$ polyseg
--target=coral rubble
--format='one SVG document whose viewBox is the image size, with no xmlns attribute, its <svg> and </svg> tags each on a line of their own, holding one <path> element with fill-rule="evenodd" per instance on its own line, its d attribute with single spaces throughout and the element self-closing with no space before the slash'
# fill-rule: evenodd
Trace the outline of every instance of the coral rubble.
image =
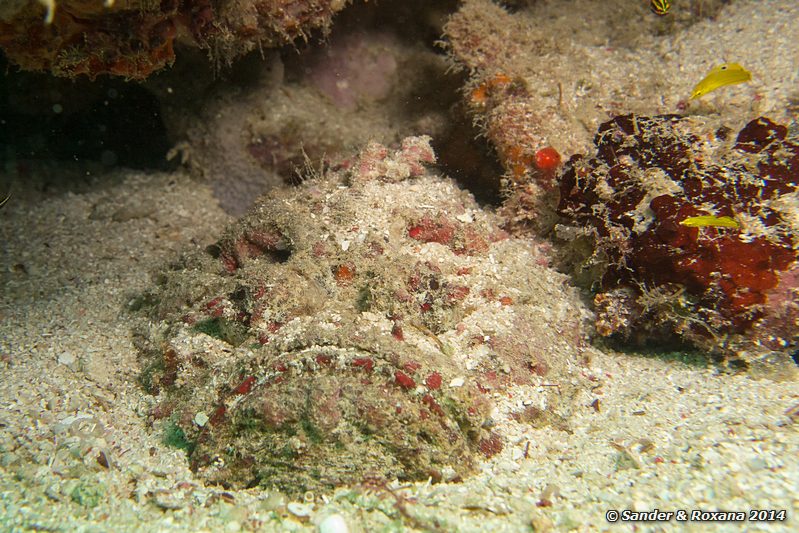
<svg viewBox="0 0 799 533">
<path fill-rule="evenodd" d="M 622 115 L 602 124 L 595 138 L 596 156 L 572 156 L 560 181 L 559 213 L 569 218 L 570 227 L 559 228 L 561 235 L 589 241 L 592 253 L 582 265 L 590 274 L 586 277 L 597 286 L 597 332 L 606 336 L 662 338 L 674 334 L 727 356 L 746 351 L 745 361 L 780 353 L 787 363 L 799 340 L 799 287 L 796 282 L 799 235 L 796 212 L 799 205 L 799 138 L 789 136 L 787 128 L 762 117 L 751 121 L 737 134 L 710 119 L 672 115 L 652 116 Z"/>
<path fill-rule="evenodd" d="M 77 0 L 62 0 L 41 3 L 31 0 L 27 2 L 14 2 L 0 11 L 0 46 L 10 60 L 26 70 L 46 70 L 58 76 L 73 77 L 84 74 L 92 78 L 102 74 L 122 76 L 129 79 L 143 79 L 174 61 L 174 44 L 178 42 L 207 50 L 223 63 L 259 47 L 263 48 L 280 45 L 307 34 L 311 29 L 328 27 L 334 14 L 346 6 L 348 0 L 167 0 L 156 2 L 145 0 L 131 0 L 112 2 Z"/>
<path fill-rule="evenodd" d="M 205 480 L 229 486 L 272 485 L 294 494 L 377 478 L 454 480 L 471 473 L 480 459 L 500 452 L 504 438 L 493 430 L 492 396 L 520 384 L 558 383 L 557 391 L 541 391 L 536 403 L 544 414 L 559 419 L 568 415 L 576 392 L 582 387 L 581 325 L 586 315 L 575 290 L 562 288 L 566 278 L 543 266 L 547 260 L 531 241 L 515 240 L 450 181 L 429 174 L 425 166 L 436 159 L 426 137 L 407 138 L 396 152 L 374 143 L 333 172 L 307 181 L 293 191 L 274 192 L 263 198 L 210 249 L 188 258 L 161 276 L 160 286 L 148 296 L 150 319 L 161 325 L 145 329 L 141 341 L 147 362 L 141 380 L 159 398 L 151 416 L 164 419 L 190 453 L 192 466 Z"/>
</svg>

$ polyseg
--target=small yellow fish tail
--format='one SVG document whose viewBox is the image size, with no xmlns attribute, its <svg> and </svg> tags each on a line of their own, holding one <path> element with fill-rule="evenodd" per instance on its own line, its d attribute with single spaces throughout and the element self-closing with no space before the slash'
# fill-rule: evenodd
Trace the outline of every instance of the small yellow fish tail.
<svg viewBox="0 0 799 533">
<path fill-rule="evenodd" d="M 652 12 L 659 16 L 664 16 L 668 14 L 671 7 L 671 0 L 651 0 L 650 4 L 650 8 Z"/>
<path fill-rule="evenodd" d="M 727 216 L 723 216 L 719 217 L 711 215 L 701 215 L 699 216 L 689 217 L 681 221 L 680 224 L 687 227 L 717 227 L 740 228 L 738 222 L 731 217 Z"/>
<path fill-rule="evenodd" d="M 752 79 L 752 74 L 738 63 L 724 63 L 715 67 L 693 88 L 690 99 L 694 99 L 725 86 L 747 82 Z"/>
<path fill-rule="evenodd" d="M 38 0 L 40 4 L 44 6 L 46 10 L 44 22 L 48 25 L 53 23 L 56 6 L 56 0 Z"/>
</svg>

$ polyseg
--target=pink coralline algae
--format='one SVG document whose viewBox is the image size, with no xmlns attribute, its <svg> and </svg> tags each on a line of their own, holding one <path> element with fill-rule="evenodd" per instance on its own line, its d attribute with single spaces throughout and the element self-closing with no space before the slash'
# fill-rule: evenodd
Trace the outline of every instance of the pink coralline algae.
<svg viewBox="0 0 799 533">
<path fill-rule="evenodd" d="M 737 349 L 789 350 L 799 339 L 799 323 L 776 321 L 774 316 L 797 317 L 796 265 L 799 242 L 799 142 L 788 134 L 788 129 L 763 117 L 749 122 L 738 134 L 707 119 L 669 115 L 651 117 L 630 115 L 619 116 L 601 126 L 595 139 L 597 153 L 594 157 L 572 156 L 561 179 L 559 212 L 570 220 L 572 228 L 560 228 L 562 234 L 593 240 L 594 252 L 582 265 L 599 291 L 595 299 L 597 306 L 597 331 L 604 336 L 677 335 L 730 356 Z M 713 223 L 720 219 L 729 221 L 722 226 Z"/>
<path fill-rule="evenodd" d="M 436 156 L 430 145 L 431 138 L 427 135 L 403 139 L 400 150 L 392 153 L 388 148 L 377 142 L 370 142 L 360 154 L 355 162 L 346 162 L 342 165 L 346 168 L 351 164 L 355 164 L 348 179 L 354 182 L 373 180 L 377 179 L 383 181 L 401 181 L 409 178 L 423 175 L 425 171 L 425 165 L 435 163 Z"/>
<path fill-rule="evenodd" d="M 577 290 L 563 290 L 564 276 L 538 265 L 535 248 L 527 241 L 510 238 L 498 228 L 499 219 L 479 209 L 473 199 L 450 181 L 432 175 L 423 165 L 436 159 L 427 137 L 407 138 L 396 151 L 374 143 L 333 172 L 293 189 L 266 195 L 211 248 L 189 256 L 160 277 L 160 285 L 149 294 L 149 321 L 139 338 L 146 360 L 141 382 L 158 398 L 152 419 L 162 419 L 187 441 L 192 468 L 207 481 L 233 487 L 270 485 L 293 494 L 357 483 L 368 477 L 408 480 L 457 480 L 472 472 L 480 461 L 503 450 L 504 438 L 492 430 L 492 392 L 507 394 L 511 385 L 535 385 L 545 379 L 560 383 L 558 390 L 540 392 L 554 417 L 568 416 L 578 387 L 582 315 Z"/>
</svg>

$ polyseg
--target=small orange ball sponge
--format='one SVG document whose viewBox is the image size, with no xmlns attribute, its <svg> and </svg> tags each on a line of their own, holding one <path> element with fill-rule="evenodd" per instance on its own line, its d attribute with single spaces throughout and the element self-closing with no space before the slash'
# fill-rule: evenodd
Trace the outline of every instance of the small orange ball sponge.
<svg viewBox="0 0 799 533">
<path fill-rule="evenodd" d="M 537 167 L 542 170 L 549 171 L 554 169 L 561 164 L 561 157 L 557 150 L 550 146 L 547 146 L 537 151 L 535 155 L 535 162 Z"/>
</svg>

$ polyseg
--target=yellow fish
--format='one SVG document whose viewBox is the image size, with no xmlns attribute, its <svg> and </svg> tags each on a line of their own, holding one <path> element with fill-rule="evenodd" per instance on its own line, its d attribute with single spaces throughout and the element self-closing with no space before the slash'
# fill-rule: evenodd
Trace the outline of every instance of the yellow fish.
<svg viewBox="0 0 799 533">
<path fill-rule="evenodd" d="M 689 99 L 697 98 L 724 86 L 746 82 L 751 80 L 752 74 L 738 63 L 724 63 L 713 68 L 693 89 Z"/>
<path fill-rule="evenodd" d="M 0 201 L 0 208 L 2 208 L 8 201 L 11 197 L 11 193 L 9 193 L 6 197 L 1 200 Z"/>
<path fill-rule="evenodd" d="M 650 4 L 650 8 L 652 12 L 660 16 L 664 16 L 669 12 L 671 5 L 671 0 L 651 0 Z"/>
<path fill-rule="evenodd" d="M 739 224 L 733 218 L 726 216 L 717 217 L 712 215 L 703 215 L 699 216 L 689 217 L 680 222 L 680 224 L 689 227 L 721 227 L 738 228 Z"/>
</svg>

